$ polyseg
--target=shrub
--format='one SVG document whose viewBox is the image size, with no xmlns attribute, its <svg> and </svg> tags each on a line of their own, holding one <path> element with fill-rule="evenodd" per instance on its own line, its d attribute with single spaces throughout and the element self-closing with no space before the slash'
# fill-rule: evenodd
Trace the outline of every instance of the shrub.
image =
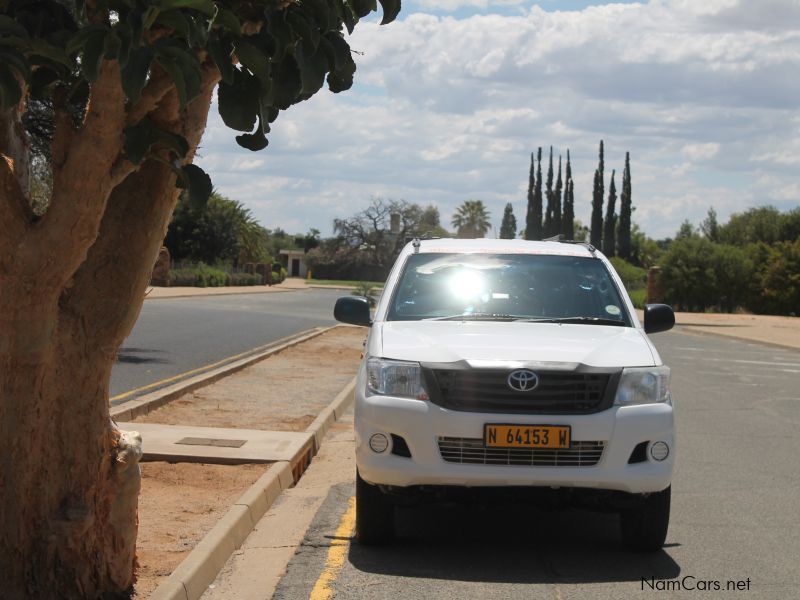
<svg viewBox="0 0 800 600">
<path fill-rule="evenodd" d="M 613 257 L 609 259 L 613 266 L 619 275 L 628 291 L 637 290 L 646 286 L 647 276 L 647 270 L 643 268 L 635 266 L 619 257 Z"/>
<path fill-rule="evenodd" d="M 366 297 L 368 301 L 370 306 L 373 307 L 376 305 L 376 300 L 375 296 L 376 294 L 375 289 L 370 283 L 366 282 L 358 282 L 355 288 L 352 293 L 352 295 Z"/>
<path fill-rule="evenodd" d="M 228 285 L 229 276 L 226 272 L 216 268 L 211 267 L 201 262 L 197 266 L 195 269 L 197 276 L 197 281 L 196 285 L 199 287 L 223 287 Z"/>
<path fill-rule="evenodd" d="M 262 276 L 257 274 L 243 273 L 234 273 L 230 275 L 229 284 L 231 286 L 248 286 L 261 285 Z"/>
<path fill-rule="evenodd" d="M 192 287 L 197 285 L 197 276 L 194 269 L 176 269 L 170 271 L 170 286 L 187 287 Z"/>
</svg>

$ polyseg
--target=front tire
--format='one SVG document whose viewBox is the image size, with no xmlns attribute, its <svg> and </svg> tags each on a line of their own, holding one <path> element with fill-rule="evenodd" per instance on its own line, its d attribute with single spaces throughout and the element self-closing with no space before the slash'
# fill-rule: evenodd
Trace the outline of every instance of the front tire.
<svg viewBox="0 0 800 600">
<path fill-rule="evenodd" d="M 378 487 L 370 484 L 363 480 L 357 472 L 356 481 L 356 539 L 360 544 L 369 545 L 376 545 L 385 544 L 394 537 L 394 505 L 390 503 Z"/>
<path fill-rule="evenodd" d="M 655 552 L 661 549 L 666 539 L 668 529 L 670 512 L 671 486 L 664 490 L 647 496 L 637 508 L 623 510 L 620 514 L 620 523 L 623 542 L 629 549 L 638 552 Z"/>
</svg>

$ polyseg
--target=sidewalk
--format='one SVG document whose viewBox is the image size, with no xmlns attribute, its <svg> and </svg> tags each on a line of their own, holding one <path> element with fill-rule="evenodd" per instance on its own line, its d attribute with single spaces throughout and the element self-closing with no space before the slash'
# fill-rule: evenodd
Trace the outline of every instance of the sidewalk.
<svg viewBox="0 0 800 600">
<path fill-rule="evenodd" d="M 792 349 L 800 350 L 800 318 L 794 317 L 739 314 L 695 313 L 677 312 L 676 317 L 676 327 L 678 331 L 686 331 L 723 336 L 748 341 L 764 343 Z"/>
<path fill-rule="evenodd" d="M 263 285 L 257 286 L 209 287 L 205 288 L 195 287 L 149 287 L 146 293 L 145 299 L 180 298 L 187 297 L 221 295 L 242 294 L 274 293 L 308 289 L 305 280 L 297 278 L 286 278 L 282 283 L 271 286 Z"/>
</svg>

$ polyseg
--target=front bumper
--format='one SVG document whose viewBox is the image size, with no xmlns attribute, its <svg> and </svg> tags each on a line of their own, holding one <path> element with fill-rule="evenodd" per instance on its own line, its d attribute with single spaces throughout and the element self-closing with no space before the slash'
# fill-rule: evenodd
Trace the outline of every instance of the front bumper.
<svg viewBox="0 0 800 600">
<path fill-rule="evenodd" d="M 422 485 L 492 487 L 517 486 L 570 487 L 614 490 L 632 493 L 660 492 L 670 484 L 674 466 L 675 449 L 673 407 L 667 403 L 613 408 L 597 413 L 582 415 L 520 415 L 473 413 L 448 410 L 429 402 L 392 397 L 365 396 L 363 369 L 355 391 L 356 461 L 361 478 L 373 484 L 404 487 Z M 484 423 L 570 425 L 572 441 L 604 441 L 603 453 L 597 465 L 581 467 L 465 464 L 446 462 L 442 457 L 436 440 L 440 437 L 482 438 Z M 379 454 L 371 450 L 368 441 L 374 433 L 394 434 L 405 439 L 412 458 L 392 454 L 392 447 Z M 655 461 L 647 451 L 644 462 L 629 464 L 632 451 L 640 442 L 666 442 L 671 450 L 664 461 Z"/>
</svg>

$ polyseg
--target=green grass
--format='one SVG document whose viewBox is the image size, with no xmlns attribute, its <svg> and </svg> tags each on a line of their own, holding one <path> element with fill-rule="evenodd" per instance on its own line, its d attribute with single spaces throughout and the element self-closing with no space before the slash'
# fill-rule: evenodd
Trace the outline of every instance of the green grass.
<svg viewBox="0 0 800 600">
<path fill-rule="evenodd" d="M 629 291 L 630 298 L 636 308 L 643 309 L 645 304 L 646 296 L 646 288 L 640 288 L 635 290 Z"/>
<path fill-rule="evenodd" d="M 311 280 L 306 280 L 308 284 L 315 285 L 345 286 L 355 286 L 364 282 L 352 280 L 325 280 L 309 279 Z M 366 282 L 369 286 L 381 288 L 384 286 L 384 282 L 370 281 L 372 282 Z"/>
</svg>

